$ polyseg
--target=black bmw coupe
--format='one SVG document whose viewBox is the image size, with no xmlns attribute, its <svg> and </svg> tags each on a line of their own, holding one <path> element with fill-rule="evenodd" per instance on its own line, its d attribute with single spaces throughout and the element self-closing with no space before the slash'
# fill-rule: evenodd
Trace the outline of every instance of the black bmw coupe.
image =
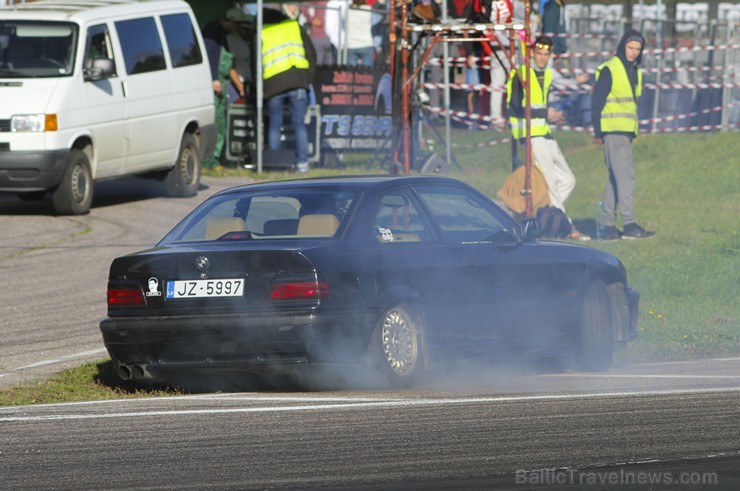
<svg viewBox="0 0 740 491">
<path fill-rule="evenodd" d="M 625 269 L 618 259 L 605 251 L 566 242 L 538 240 L 536 221 L 515 222 L 503 209 L 469 185 L 451 178 L 430 176 L 361 176 L 278 181 L 239 186 L 216 194 L 197 207 L 151 249 L 116 258 L 111 265 L 107 293 L 108 317 L 100 323 L 104 343 L 122 379 L 167 379 L 167 373 L 206 370 L 241 370 L 261 372 L 278 366 L 316 364 L 354 364 L 368 367 L 390 386 L 405 386 L 436 364 L 450 359 L 495 358 L 511 354 L 562 357 L 583 370 L 598 371 L 610 368 L 613 352 L 637 336 L 639 294 L 628 285 Z"/>
</svg>

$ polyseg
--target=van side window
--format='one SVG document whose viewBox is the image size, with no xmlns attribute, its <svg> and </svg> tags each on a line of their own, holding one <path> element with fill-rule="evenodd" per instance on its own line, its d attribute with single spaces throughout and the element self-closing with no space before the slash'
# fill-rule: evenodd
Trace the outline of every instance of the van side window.
<svg viewBox="0 0 740 491">
<path fill-rule="evenodd" d="M 166 65 L 161 41 L 154 18 L 146 16 L 146 18 L 118 21 L 115 24 L 123 53 L 127 74 L 131 75 L 156 71 L 165 69 Z"/>
<path fill-rule="evenodd" d="M 190 18 L 186 13 L 181 14 L 163 15 L 161 18 L 170 57 L 174 68 L 199 64 L 203 62 L 202 54 Z"/>
<path fill-rule="evenodd" d="M 114 60 L 114 57 L 110 40 L 110 35 L 106 24 L 92 26 L 88 29 L 86 37 L 85 57 L 83 67 L 90 68 L 94 59 L 109 59 Z M 115 76 L 115 67 L 114 74 Z"/>
</svg>

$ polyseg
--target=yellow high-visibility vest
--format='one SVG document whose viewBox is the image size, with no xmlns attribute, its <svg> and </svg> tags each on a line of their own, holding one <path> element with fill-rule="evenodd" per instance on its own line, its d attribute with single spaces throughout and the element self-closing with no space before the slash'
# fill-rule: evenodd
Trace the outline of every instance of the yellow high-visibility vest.
<svg viewBox="0 0 740 491">
<path fill-rule="evenodd" d="M 544 88 L 540 85 L 535 72 L 531 67 L 529 70 L 530 106 L 531 109 L 540 109 L 547 108 L 547 99 L 552 78 L 552 73 L 549 69 L 545 69 L 544 76 Z M 552 133 L 546 118 L 531 118 L 530 125 L 530 136 L 544 136 Z M 526 118 L 518 118 L 510 115 L 509 120 L 514 138 L 519 139 L 526 137 Z M 522 81 L 527 67 L 521 66 L 516 70 L 511 70 L 507 86 L 507 106 L 510 105 L 514 79 L 518 73 L 522 75 Z M 526 100 L 526 89 L 522 82 L 523 92 L 523 101 Z"/>
<path fill-rule="evenodd" d="M 614 57 L 597 67 L 595 75 L 597 81 L 603 68 L 608 67 L 612 77 L 612 86 L 601 114 L 601 132 L 624 132 L 638 134 L 639 124 L 637 106 L 637 99 L 641 96 L 642 84 L 642 71 L 637 69 L 638 82 L 634 94 L 625 68 L 619 57 Z"/>
<path fill-rule="evenodd" d="M 261 34 L 262 46 L 263 79 L 266 80 L 276 75 L 287 71 L 292 68 L 307 69 L 309 68 L 298 22 L 294 20 L 287 20 L 279 23 L 265 26 Z"/>
</svg>

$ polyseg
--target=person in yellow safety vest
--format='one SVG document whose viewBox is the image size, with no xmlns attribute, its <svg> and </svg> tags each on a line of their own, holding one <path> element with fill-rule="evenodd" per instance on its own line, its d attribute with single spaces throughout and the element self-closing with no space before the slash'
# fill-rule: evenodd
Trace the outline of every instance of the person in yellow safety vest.
<svg viewBox="0 0 740 491">
<path fill-rule="evenodd" d="M 273 9 L 265 9 L 263 15 L 263 28 L 261 33 L 262 53 L 263 96 L 267 107 L 269 121 L 268 132 L 268 149 L 277 150 L 281 148 L 281 131 L 284 105 L 288 103 L 295 139 L 296 167 L 299 172 L 307 172 L 309 168 L 308 153 L 308 134 L 305 122 L 305 117 L 309 101 L 309 91 L 316 67 L 316 52 L 309 36 L 297 21 L 291 19 L 281 12 Z"/>
<path fill-rule="evenodd" d="M 534 163 L 542 173 L 547 184 L 551 205 L 565 211 L 564 203 L 575 187 L 576 179 L 550 129 L 549 120 L 561 125 L 565 121 L 563 113 L 552 107 L 548 107 L 548 96 L 554 73 L 547 67 L 552 51 L 553 42 L 551 38 L 543 35 L 536 38 L 533 44 L 533 63 L 528 72 L 526 66 L 522 66 L 510 72 L 507 88 L 507 104 L 511 129 L 514 138 L 523 144 L 526 138 L 526 91 L 524 82 L 529 78 L 530 103 L 530 139 Z M 588 235 L 580 233 L 570 219 L 571 229 L 569 238 L 577 240 L 589 240 Z"/>
<path fill-rule="evenodd" d="M 654 232 L 646 230 L 636 223 L 633 206 L 633 200 L 636 178 L 632 146 L 633 139 L 637 136 L 639 127 L 638 110 L 638 100 L 642 91 L 642 73 L 639 67 L 645 42 L 644 37 L 637 31 L 632 29 L 623 36 L 617 48 L 615 56 L 596 68 L 596 83 L 592 94 L 591 111 L 595 143 L 604 144 L 605 160 L 609 175 L 605 188 L 604 207 L 604 240 L 647 238 L 653 236 Z M 623 232 L 617 229 L 617 205 L 621 213 Z"/>
</svg>

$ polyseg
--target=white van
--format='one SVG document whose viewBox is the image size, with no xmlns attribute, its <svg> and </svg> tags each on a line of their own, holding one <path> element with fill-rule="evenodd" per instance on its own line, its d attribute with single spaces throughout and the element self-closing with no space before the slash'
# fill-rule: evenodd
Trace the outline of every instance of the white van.
<svg viewBox="0 0 740 491">
<path fill-rule="evenodd" d="M 50 192 L 55 211 L 60 214 L 82 214 L 88 212 L 92 201 L 93 181 L 135 175 L 163 180 L 166 194 L 170 196 L 193 196 L 199 187 L 201 159 L 213 152 L 216 136 L 211 75 L 202 37 L 190 6 L 183 0 L 136 1 L 132 0 L 39 0 L 0 9 L 0 191 L 17 193 L 23 199 L 40 199 Z"/>
</svg>

